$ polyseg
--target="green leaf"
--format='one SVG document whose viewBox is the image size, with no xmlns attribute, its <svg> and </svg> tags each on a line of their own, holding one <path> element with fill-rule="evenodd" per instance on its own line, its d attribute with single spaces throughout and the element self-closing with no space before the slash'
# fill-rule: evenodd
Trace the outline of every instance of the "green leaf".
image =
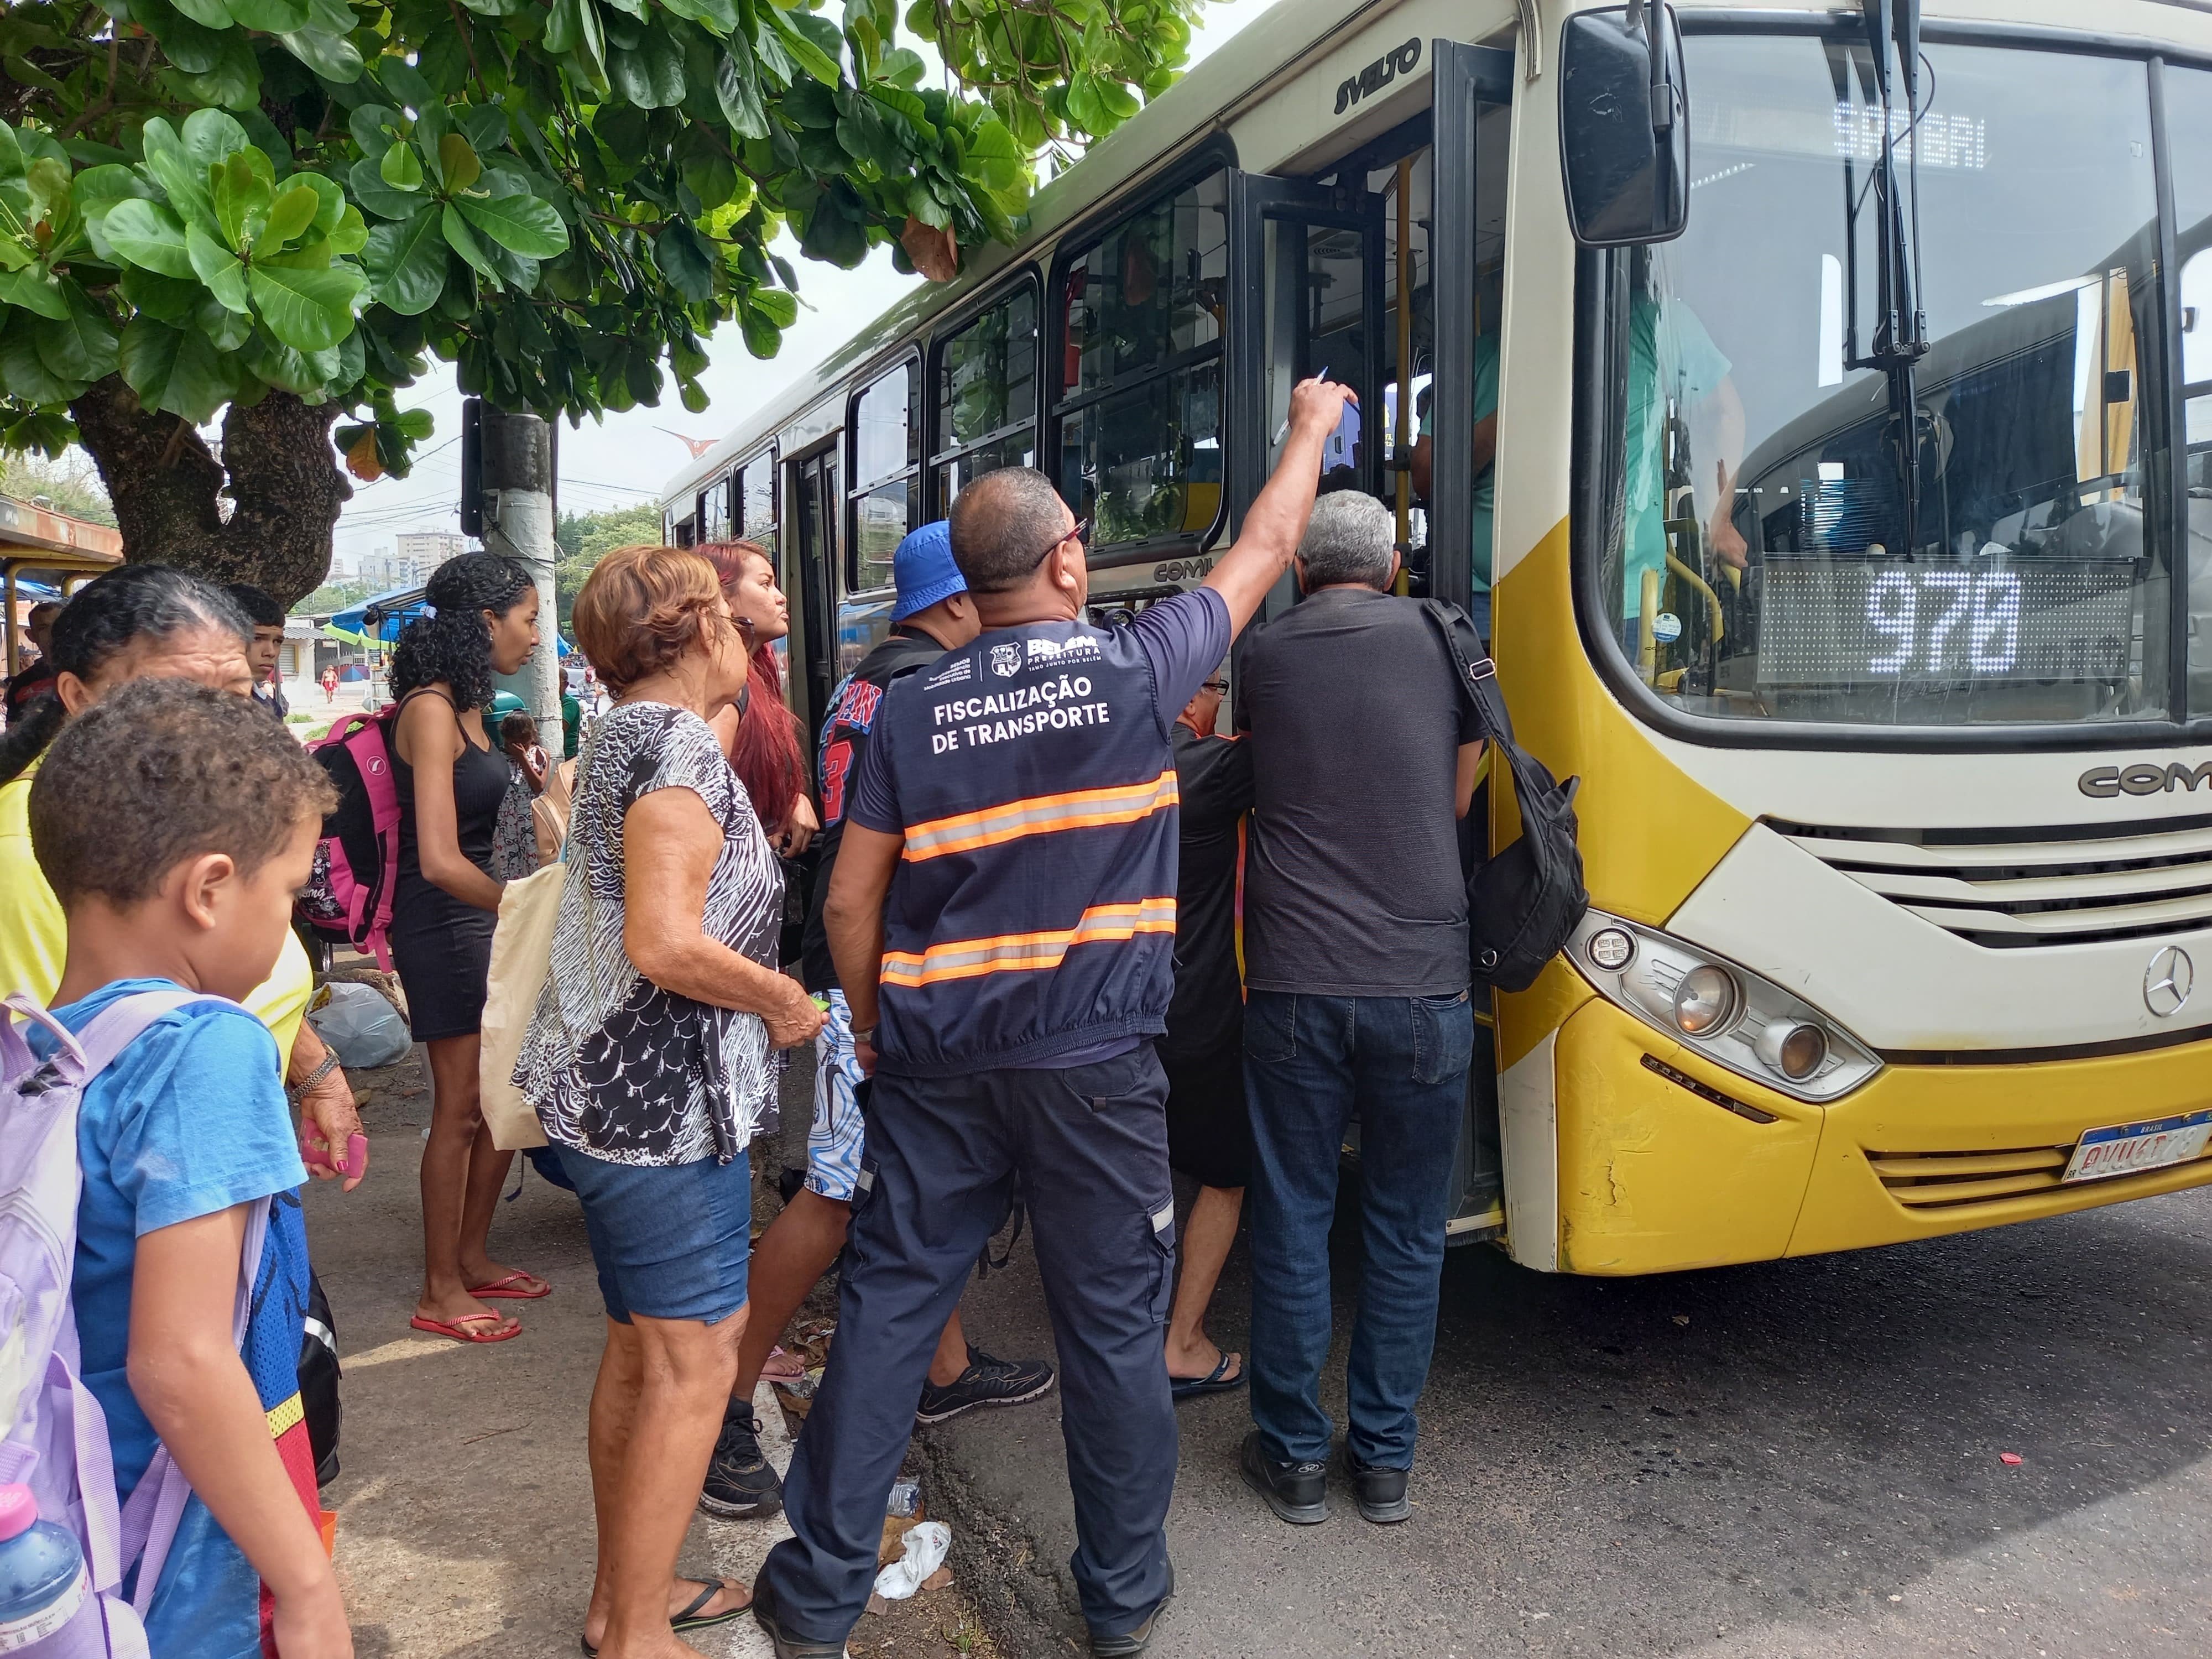
<svg viewBox="0 0 2212 1659">
<path fill-rule="evenodd" d="M 18 313 L 9 317 L 0 331 L 0 384 L 4 384 L 10 397 L 27 404 L 60 404 L 82 392 L 82 384 L 53 374 L 39 350 L 35 337 L 50 325 L 33 323 L 28 317 Z"/>
<path fill-rule="evenodd" d="M 383 182 L 396 191 L 419 192 L 424 173 L 412 145 L 397 143 L 386 151 L 379 166 L 379 173 Z"/>
<path fill-rule="evenodd" d="M 257 246 L 280 247 L 298 239 L 314 222 L 321 200 L 313 187 L 300 183 L 288 187 L 271 204 Z"/>
<path fill-rule="evenodd" d="M 564 55 L 576 47 L 581 40 L 582 30 L 580 0 L 552 0 L 542 36 L 544 49 L 556 56 Z"/>
<path fill-rule="evenodd" d="M 534 258 L 550 258 L 567 250 L 569 235 L 553 206 L 536 197 L 518 195 L 481 198 L 464 197 L 452 204 L 473 227 L 512 252 Z"/>
<path fill-rule="evenodd" d="M 848 110 L 839 118 L 836 129 L 838 142 L 848 155 L 872 166 L 879 173 L 888 175 L 898 171 L 907 155 L 876 101 L 863 95 L 851 98 Z"/>
<path fill-rule="evenodd" d="M 379 163 L 365 158 L 354 162 L 348 174 L 348 184 L 353 200 L 368 211 L 388 219 L 407 218 L 423 204 L 422 193 L 395 191 L 383 182 Z"/>
<path fill-rule="evenodd" d="M 228 31 L 217 36 L 219 57 L 214 67 L 204 73 L 186 75 L 167 72 L 160 78 L 194 104 L 230 109 L 250 110 L 258 106 L 261 82 L 260 67 L 252 50 L 251 37 L 242 32 Z"/>
<path fill-rule="evenodd" d="M 795 295 L 781 289 L 759 289 L 750 295 L 750 304 L 781 328 L 788 329 L 796 323 L 799 307 Z"/>
<path fill-rule="evenodd" d="M 425 110 L 440 102 L 432 87 L 415 66 L 395 53 L 387 53 L 378 59 L 375 77 L 385 91 L 400 105 L 419 115 Z"/>
<path fill-rule="evenodd" d="M 223 109 L 198 109 L 184 121 L 179 135 L 184 155 L 193 166 L 201 169 L 250 149 L 250 140 L 243 126 Z"/>
<path fill-rule="evenodd" d="M 496 105 L 454 108 L 450 112 L 457 126 L 480 157 L 488 153 L 508 147 L 509 131 L 506 112 Z"/>
<path fill-rule="evenodd" d="M 345 37 L 310 29 L 281 33 L 278 38 L 289 52 L 322 78 L 342 84 L 350 84 L 361 80 L 366 66 L 359 51 Z"/>
<path fill-rule="evenodd" d="M 732 131 L 744 139 L 760 139 L 768 137 L 769 126 L 759 85 L 759 72 L 749 46 L 741 34 L 733 34 L 718 67 L 715 85 L 717 100 Z"/>
<path fill-rule="evenodd" d="M 176 10 L 191 21 L 210 29 L 222 30 L 232 27 L 235 20 L 225 0 L 172 0 Z"/>
<path fill-rule="evenodd" d="M 1002 194 L 1019 191 L 1024 181 L 1024 158 L 1011 132 L 995 117 L 982 121 L 967 140 L 963 176 L 993 191 Z"/>
<path fill-rule="evenodd" d="M 745 307 L 739 315 L 741 334 L 749 352 L 753 357 L 764 359 L 775 356 L 780 349 L 782 331 L 773 322 L 751 307 Z"/>
<path fill-rule="evenodd" d="M 939 202 L 922 180 L 917 179 L 909 185 L 906 198 L 908 211 L 915 218 L 933 228 L 942 230 L 951 227 L 952 218 L 945 207 Z"/>
<path fill-rule="evenodd" d="M 91 305 L 73 282 L 65 289 L 66 306 L 58 325 L 35 330 L 38 355 L 58 377 L 89 382 L 102 378 L 116 368 L 118 334 L 107 318 Z"/>
<path fill-rule="evenodd" d="M 240 27 L 279 34 L 301 29 L 308 23 L 310 14 L 307 0 L 226 0 L 233 21 Z"/>
<path fill-rule="evenodd" d="M 134 198 L 116 204 L 106 215 L 102 232 L 115 251 L 131 263 L 169 277 L 192 277 L 195 274 L 185 241 L 185 228 L 169 208 L 152 202 Z"/>
<path fill-rule="evenodd" d="M 178 325 L 190 321 L 199 301 L 207 295 L 196 279 L 179 279 L 157 275 L 138 266 L 125 268 L 121 286 L 125 300 L 136 312 Z"/>
<path fill-rule="evenodd" d="M 211 170 L 212 195 L 216 222 L 224 241 L 234 250 L 246 247 L 275 198 L 270 180 L 252 166 L 248 156 L 259 151 L 240 151 Z"/>
<path fill-rule="evenodd" d="M 58 321 L 69 317 L 69 306 L 59 278 L 49 270 L 35 265 L 0 276 L 0 305 L 13 305 L 46 319 Z"/>
<path fill-rule="evenodd" d="M 355 326 L 354 305 L 362 295 L 365 285 L 360 272 L 349 266 L 336 265 L 322 270 L 258 264 L 251 271 L 252 295 L 265 326 L 279 341 L 303 352 L 324 351 L 334 346 Z"/>
<path fill-rule="evenodd" d="M 447 243 L 470 264 L 483 276 L 496 277 L 496 271 L 483 252 L 468 224 L 456 210 L 456 204 L 447 203 L 441 207 L 440 225 Z"/>
<path fill-rule="evenodd" d="M 146 408 L 174 413 L 197 424 L 206 422 L 233 394 L 236 381 L 225 356 L 198 331 L 181 331 L 140 316 L 127 325 L 120 343 L 118 366 L 123 376 Z"/>
<path fill-rule="evenodd" d="M 481 161 L 467 138 L 459 132 L 447 132 L 439 140 L 439 153 L 446 190 L 452 191 L 465 191 L 475 183 L 483 173 Z"/>
<path fill-rule="evenodd" d="M 251 308 L 243 265 L 237 256 L 218 240 L 196 220 L 186 228 L 188 254 L 195 275 L 228 310 L 243 313 Z"/>
<path fill-rule="evenodd" d="M 349 129 L 356 144 L 371 159 L 380 159 L 386 149 L 397 140 L 406 118 L 397 110 L 380 103 L 368 103 L 353 109 L 349 118 Z"/>
<path fill-rule="evenodd" d="M 358 210 L 349 204 L 344 208 L 337 222 L 331 228 L 325 241 L 333 253 L 343 256 L 356 253 L 365 246 L 368 233 L 365 220 Z"/>
<path fill-rule="evenodd" d="M 771 7 L 767 10 L 765 21 L 794 64 L 826 86 L 836 87 L 842 78 L 836 56 L 840 37 L 834 23 L 810 14 L 795 17 Z M 800 26 L 817 21 L 830 39 L 827 46 Z"/>
<path fill-rule="evenodd" d="M 1099 137 L 1110 129 L 1112 123 L 1100 99 L 1095 77 L 1085 72 L 1079 71 L 1068 81 L 1066 96 L 1066 113 L 1071 123 L 1086 133 Z"/>
<path fill-rule="evenodd" d="M 700 23 L 719 35 L 731 35 L 738 29 L 739 15 L 734 0 L 661 0 L 664 9 L 675 15 Z"/>
<path fill-rule="evenodd" d="M 319 173 L 304 171 L 293 174 L 293 184 L 307 185 L 316 192 L 319 204 L 310 228 L 310 234 L 328 235 L 349 207 L 342 187 L 334 180 Z"/>
<path fill-rule="evenodd" d="M 712 296 L 714 270 L 714 258 L 689 223 L 677 219 L 665 227 L 654 240 L 654 256 L 663 275 L 690 302 L 704 303 Z"/>
<path fill-rule="evenodd" d="M 405 223 L 380 225 L 369 232 L 362 259 L 378 302 L 402 315 L 417 315 L 429 309 L 442 292 L 446 278 L 446 243 L 440 228 L 441 209 L 434 204 L 422 205 Z"/>
<path fill-rule="evenodd" d="M 682 46 L 665 28 L 648 28 L 635 49 L 611 51 L 606 58 L 607 76 L 614 90 L 631 104 L 645 108 L 673 107 L 682 102 L 685 90 Z"/>
</svg>

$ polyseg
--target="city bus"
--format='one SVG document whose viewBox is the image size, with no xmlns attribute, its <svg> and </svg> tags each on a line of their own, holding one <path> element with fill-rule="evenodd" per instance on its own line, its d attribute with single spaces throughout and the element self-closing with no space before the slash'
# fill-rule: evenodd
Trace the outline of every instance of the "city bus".
<svg viewBox="0 0 2212 1659">
<path fill-rule="evenodd" d="M 807 724 L 885 624 L 892 547 L 993 466 L 1036 465 L 1095 526 L 1091 605 L 1108 621 L 1200 580 L 1267 473 L 1294 380 L 1324 370 L 1361 399 L 1328 447 L 1326 487 L 1371 490 L 1396 514 L 1413 586 L 1482 613 L 1520 739 L 1560 776 L 1575 776 L 1590 913 L 1532 988 L 1491 999 L 1457 1162 L 1456 1241 L 1492 1240 L 1533 1269 L 1626 1275 L 1865 1247 L 2050 1216 L 2212 1182 L 2212 14 L 2176 0 L 1941 0 L 1923 7 L 1594 6 L 1545 0 L 1284 0 L 1039 192 L 1017 244 L 975 251 L 957 282 L 922 288 L 672 479 L 662 499 L 671 542 L 743 535 L 774 549 L 793 599 L 793 701 Z M 1518 834 L 1503 776 L 1487 794 L 1492 847 Z"/>
</svg>

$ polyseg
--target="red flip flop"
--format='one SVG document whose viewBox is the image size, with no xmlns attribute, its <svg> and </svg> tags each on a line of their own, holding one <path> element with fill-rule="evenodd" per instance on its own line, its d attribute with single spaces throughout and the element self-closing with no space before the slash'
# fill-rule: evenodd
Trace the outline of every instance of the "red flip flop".
<svg viewBox="0 0 2212 1659">
<path fill-rule="evenodd" d="M 521 1270 L 516 1270 L 487 1285 L 468 1288 L 467 1294 L 481 1299 L 538 1299 L 549 1295 L 552 1288 L 549 1281 L 539 1280 L 541 1288 L 534 1290 L 512 1288 L 520 1281 L 538 1277 Z"/>
<path fill-rule="evenodd" d="M 411 1317 L 410 1322 L 412 1328 L 442 1336 L 463 1344 L 487 1344 L 504 1341 L 520 1334 L 522 1328 L 519 1321 L 496 1334 L 474 1334 L 464 1328 L 491 1321 L 497 1324 L 501 1316 L 489 1313 L 465 1316 L 453 1322 L 440 1322 L 416 1316 Z"/>
</svg>

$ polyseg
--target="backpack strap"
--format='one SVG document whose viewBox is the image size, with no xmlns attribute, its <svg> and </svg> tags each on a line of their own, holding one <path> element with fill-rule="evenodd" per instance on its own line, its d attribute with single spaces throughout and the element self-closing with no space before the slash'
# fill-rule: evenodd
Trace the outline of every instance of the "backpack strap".
<svg viewBox="0 0 2212 1659">
<path fill-rule="evenodd" d="M 1429 597 L 1419 601 L 1424 614 L 1440 635 L 1456 671 L 1456 678 L 1462 695 L 1475 714 L 1486 734 L 1509 750 L 1516 747 L 1510 718 L 1497 684 L 1495 664 L 1484 651 L 1471 621 L 1457 605 Z"/>
</svg>

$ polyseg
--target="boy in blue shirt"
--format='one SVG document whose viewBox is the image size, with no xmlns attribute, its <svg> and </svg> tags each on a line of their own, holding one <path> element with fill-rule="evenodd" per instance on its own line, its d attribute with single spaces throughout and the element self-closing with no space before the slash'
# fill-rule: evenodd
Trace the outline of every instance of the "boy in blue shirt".
<svg viewBox="0 0 2212 1659">
<path fill-rule="evenodd" d="M 246 700 L 179 680 L 149 680 L 126 686 L 74 719 L 50 750 L 29 796 L 30 831 L 38 861 L 68 917 L 68 956 L 52 1012 L 79 1032 L 105 1007 L 137 991 L 179 988 L 229 1000 L 191 1003 L 157 1019 L 84 1091 L 77 1127 L 82 1182 L 72 1291 L 85 1382 L 104 1408 L 120 1500 L 126 1501 L 163 1444 L 193 1488 L 146 1618 L 152 1652 L 164 1659 L 256 1659 L 267 1624 L 284 1659 L 349 1659 L 353 1649 L 334 1573 L 321 1541 L 296 1374 L 309 1267 L 297 1190 L 305 1176 L 268 1028 L 234 1004 L 271 972 L 333 794 L 321 770 L 286 732 Z M 233 1343 L 234 1301 L 249 1215 L 265 1206 L 269 1219 L 243 1351 Z"/>
</svg>

